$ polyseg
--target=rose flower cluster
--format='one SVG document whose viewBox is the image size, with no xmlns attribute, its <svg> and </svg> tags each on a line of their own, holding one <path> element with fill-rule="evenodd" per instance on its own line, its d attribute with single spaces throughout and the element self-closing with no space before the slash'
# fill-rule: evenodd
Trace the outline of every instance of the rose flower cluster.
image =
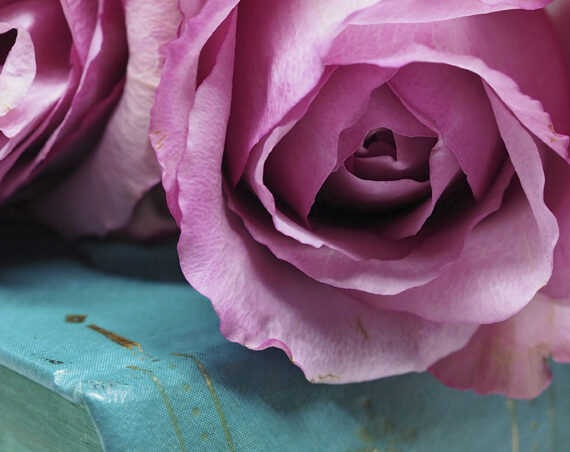
<svg viewBox="0 0 570 452">
<path fill-rule="evenodd" d="M 143 0 L 11 1 L 0 7 L 0 197 L 6 204 L 23 202 L 36 218 L 69 235 L 101 235 L 124 227 L 138 237 L 168 227 L 169 221 L 154 210 L 141 208 L 163 186 L 168 207 L 180 231 L 180 264 L 189 284 L 212 301 L 223 335 L 252 349 L 281 348 L 312 382 L 347 383 L 427 369 L 450 387 L 533 398 L 550 383 L 549 359 L 570 363 L 570 0 L 475 0 L 434 2 L 427 0 L 181 0 L 175 3 Z"/>
</svg>

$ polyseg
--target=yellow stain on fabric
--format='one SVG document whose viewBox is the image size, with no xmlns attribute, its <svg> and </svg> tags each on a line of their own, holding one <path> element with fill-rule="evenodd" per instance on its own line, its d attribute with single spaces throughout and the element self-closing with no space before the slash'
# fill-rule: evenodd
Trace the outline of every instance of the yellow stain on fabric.
<svg viewBox="0 0 570 452">
<path fill-rule="evenodd" d="M 225 438 L 227 446 L 230 452 L 235 452 L 235 445 L 234 447 L 232 436 L 228 426 L 227 420 L 223 411 L 221 403 L 217 395 L 211 378 L 203 365 L 194 355 L 183 353 L 172 353 L 172 355 L 191 359 L 200 372 L 205 382 L 215 407 Z"/>
</svg>

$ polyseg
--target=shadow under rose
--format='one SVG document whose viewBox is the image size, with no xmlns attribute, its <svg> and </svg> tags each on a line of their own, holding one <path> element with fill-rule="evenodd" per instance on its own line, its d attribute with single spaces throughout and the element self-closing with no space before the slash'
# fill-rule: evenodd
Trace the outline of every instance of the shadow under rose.
<svg viewBox="0 0 570 452">
<path fill-rule="evenodd" d="M 210 367 L 209 373 L 214 385 L 221 391 L 237 394 L 247 403 L 259 406 L 259 413 L 269 413 L 289 427 L 288 434 L 292 443 L 312 444 L 315 450 L 337 450 L 366 452 L 385 451 L 450 451 L 558 450 L 557 445 L 570 441 L 570 434 L 564 426 L 570 415 L 570 404 L 565 401 L 568 397 L 564 388 L 570 377 L 570 367 L 553 363 L 554 384 L 537 398 L 529 401 L 515 401 L 499 395 L 482 396 L 469 391 L 458 391 L 444 386 L 428 373 L 414 373 L 363 383 L 340 385 L 313 384 L 306 381 L 300 370 L 289 362 L 285 353 L 276 349 L 254 352 L 235 344 L 208 351 L 208 361 L 220 364 Z M 332 443 L 338 446 L 334 449 L 330 449 Z"/>
<path fill-rule="evenodd" d="M 68 261 L 80 264 L 94 271 L 120 277 L 160 282 L 185 283 L 178 261 L 176 247 L 176 237 L 171 237 L 157 242 L 141 243 L 93 238 L 87 238 L 75 241 L 67 240 L 48 228 L 26 220 L 12 219 L 1 219 L 0 224 L 0 268 L 13 268 L 17 266 L 27 266 L 34 263 L 50 261 Z M 0 281 L 2 276 L 0 271 Z"/>
</svg>

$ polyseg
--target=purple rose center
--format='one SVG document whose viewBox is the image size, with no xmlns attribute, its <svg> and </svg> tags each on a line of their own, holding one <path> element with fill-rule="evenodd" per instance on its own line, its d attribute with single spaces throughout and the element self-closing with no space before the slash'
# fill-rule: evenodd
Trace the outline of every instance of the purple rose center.
<svg viewBox="0 0 570 452">
<path fill-rule="evenodd" d="M 364 155 L 372 154 L 377 155 L 390 155 L 395 159 L 397 158 L 396 151 L 396 143 L 392 131 L 385 129 L 382 129 L 370 132 L 364 141 L 362 147 L 365 149 L 356 151 Z"/>
<path fill-rule="evenodd" d="M 438 139 L 431 137 L 409 137 L 397 134 L 386 128 L 369 131 L 358 149 L 346 159 L 343 165 L 329 176 L 319 191 L 309 216 L 311 220 L 355 227 L 360 227 L 381 223 L 395 217 L 401 217 L 415 208 L 429 197 L 431 192 L 429 181 L 429 156 Z"/>
</svg>

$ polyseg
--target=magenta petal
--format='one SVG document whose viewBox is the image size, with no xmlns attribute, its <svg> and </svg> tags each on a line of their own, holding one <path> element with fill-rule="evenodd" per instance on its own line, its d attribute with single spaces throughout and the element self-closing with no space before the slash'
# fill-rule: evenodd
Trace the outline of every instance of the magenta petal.
<svg viewBox="0 0 570 452">
<path fill-rule="evenodd" d="M 568 296 L 570 292 L 570 166 L 555 156 L 545 155 L 545 169 L 546 179 L 545 202 L 558 220 L 560 231 L 560 237 L 555 250 L 553 276 L 543 291 L 548 295 L 557 299 L 564 303 L 570 303 Z M 557 30 L 563 49 L 567 68 L 570 74 L 570 30 L 568 26 L 570 19 L 570 1 L 558 1 L 552 3 L 547 10 Z M 568 134 L 570 130 L 570 82 L 556 88 L 560 99 L 566 99 L 566 102 L 559 102 L 567 108 L 561 112 L 562 116 L 555 118 L 559 120 L 556 126 L 563 133 Z"/>
<path fill-rule="evenodd" d="M 277 210 L 273 196 L 264 183 L 264 168 L 267 157 L 284 136 L 295 126 L 297 118 L 303 115 L 308 107 L 302 102 L 284 119 L 291 121 L 276 128 L 266 137 L 255 146 L 250 155 L 246 172 L 246 179 L 250 187 L 264 206 L 272 214 L 275 229 L 299 242 L 318 248 L 325 246 L 349 255 L 370 259 L 382 257 L 388 259 L 400 258 L 409 253 L 412 243 L 403 243 L 383 238 L 376 232 L 353 234 L 347 235 L 344 231 L 314 223 L 312 230 L 298 224 Z M 356 123 L 341 133 L 338 146 L 339 162 L 345 158 L 361 144 L 369 130 L 381 126 L 409 136 L 433 136 L 433 132 L 422 124 L 406 110 L 388 87 L 384 85 L 373 91 L 365 111 Z M 437 164 L 434 168 L 434 180 L 431 185 L 437 187 L 438 180 L 442 182 L 441 192 L 447 186 L 447 182 L 441 180 L 440 175 L 444 176 L 446 170 L 452 170 L 454 175 L 459 168 L 451 154 L 452 165 L 439 169 L 441 165 Z M 328 79 L 326 74 L 320 82 L 324 85 Z M 309 95 L 305 100 L 313 100 Z"/>
<path fill-rule="evenodd" d="M 254 0 L 240 3 L 236 60 L 240 62 L 235 68 L 234 87 L 231 115 L 228 130 L 228 152 L 226 157 L 230 183 L 234 185 L 239 181 L 247 163 L 250 152 L 257 143 L 280 123 L 287 114 L 318 85 L 325 71 L 322 58 L 334 37 L 343 26 L 343 22 L 354 13 L 376 3 L 378 0 L 361 0 L 357 2 L 349 2 L 342 0 L 329 0 L 326 5 L 326 15 L 319 3 L 302 0 L 269 3 L 264 0 Z"/>
<path fill-rule="evenodd" d="M 121 3 L 111 0 L 102 0 L 98 5 L 97 20 L 93 38 L 91 42 L 85 67 L 81 67 L 77 53 L 72 49 L 71 54 L 66 56 L 71 59 L 71 68 L 69 72 L 70 81 L 64 96 L 60 98 L 56 110 L 49 113 L 56 116 L 58 120 L 53 126 L 53 130 L 41 147 L 28 164 L 24 166 L 15 166 L 11 171 L 8 182 L 3 182 L 13 187 L 22 185 L 47 166 L 57 167 L 62 164 L 61 160 L 77 158 L 85 154 L 85 142 L 94 143 L 100 135 L 103 124 L 121 92 L 124 75 L 127 49 L 124 22 L 123 9 Z M 43 211 L 47 223 L 54 213 L 36 197 L 35 201 Z M 57 218 L 52 222 L 57 225 Z"/>
<path fill-rule="evenodd" d="M 18 145 L 18 138 L 24 138 L 29 136 L 30 131 L 36 129 L 40 120 L 54 108 L 59 99 L 65 97 L 66 91 L 75 89 L 73 82 L 66 77 L 64 80 L 54 80 L 50 83 L 45 83 L 40 79 L 35 82 L 23 101 L 15 108 L 6 113 L 4 116 L 0 117 L 0 129 L 5 136 L 12 139 L 11 142 L 12 146 Z M 3 158 L 8 152 L 7 151 L 3 150 L 1 154 Z"/>
<path fill-rule="evenodd" d="M 101 101 L 103 97 L 109 96 L 116 86 L 121 84 L 125 69 L 124 63 L 127 57 L 127 49 L 122 5 L 112 0 L 100 0 L 95 31 L 95 36 L 91 42 L 87 59 L 81 79 L 76 91 L 72 102 L 62 122 L 49 139 L 45 147 L 46 151 L 60 140 L 64 140 L 66 135 L 73 132 L 79 125 L 92 107 Z"/>
<path fill-rule="evenodd" d="M 373 180 L 388 180 L 401 178 L 405 174 L 409 174 L 408 178 L 416 174 L 422 174 L 425 169 L 429 157 L 430 145 L 436 135 L 433 131 L 417 120 L 404 106 L 386 84 L 375 89 L 371 94 L 365 110 L 358 120 L 340 134 L 338 141 L 338 152 L 339 160 L 347 163 L 345 159 L 351 158 L 350 169 L 362 178 Z M 363 152 L 362 144 L 369 132 L 382 128 L 393 132 L 397 148 L 397 161 L 385 156 L 380 157 L 375 159 L 370 151 Z M 351 155 L 357 151 L 353 158 Z"/>
<path fill-rule="evenodd" d="M 514 185 L 498 211 L 479 223 L 469 234 L 459 259 L 442 270 L 437 279 L 418 288 L 414 288 L 391 297 L 382 297 L 363 294 L 359 297 L 381 308 L 408 311 L 434 321 L 488 323 L 504 320 L 521 310 L 548 279 L 551 271 L 548 254 L 545 250 L 531 210 L 521 188 Z M 523 280 L 519 275 L 526 275 Z"/>
<path fill-rule="evenodd" d="M 436 7 L 428 1 L 409 0 L 385 1 L 368 0 L 356 2 L 347 2 L 343 0 L 330 0 L 327 4 L 327 13 L 323 14 L 319 3 L 296 0 L 272 3 L 257 0 L 241 3 L 240 9 L 238 46 L 236 50 L 236 58 L 240 63 L 236 68 L 231 116 L 228 133 L 228 168 L 231 183 L 236 184 L 240 178 L 248 160 L 249 153 L 256 143 L 279 123 L 290 110 L 313 89 L 320 79 L 324 70 L 323 57 L 327 52 L 331 42 L 340 30 L 349 23 L 389 22 L 396 17 L 403 22 L 425 21 L 446 19 L 519 7 L 538 8 L 546 2 L 537 0 L 503 2 L 493 5 L 476 1 L 447 2 L 443 9 L 440 4 Z M 347 57 L 355 51 L 353 44 L 343 51 Z M 389 41 L 366 38 L 368 44 Z M 402 64 L 388 64 L 384 67 L 398 67 Z M 270 39 L 258 39 L 265 35 Z"/>
<path fill-rule="evenodd" d="M 479 393 L 500 393 L 517 398 L 534 398 L 549 384 L 551 377 L 547 359 L 552 356 L 556 361 L 570 362 L 570 307 L 558 305 L 542 295 L 538 295 L 521 312 L 506 321 L 494 324 L 481 326 L 466 347 L 437 362 L 429 369 L 435 376 L 447 385 L 461 389 L 471 389 Z"/>
<path fill-rule="evenodd" d="M 373 90 L 365 110 L 355 123 L 342 132 L 339 141 L 339 152 L 341 156 L 348 157 L 352 152 L 356 151 L 368 133 L 375 129 L 384 128 L 394 132 L 396 134 L 409 137 L 436 137 L 436 133 L 432 130 L 420 122 L 401 102 L 387 84 Z"/>
</svg>

